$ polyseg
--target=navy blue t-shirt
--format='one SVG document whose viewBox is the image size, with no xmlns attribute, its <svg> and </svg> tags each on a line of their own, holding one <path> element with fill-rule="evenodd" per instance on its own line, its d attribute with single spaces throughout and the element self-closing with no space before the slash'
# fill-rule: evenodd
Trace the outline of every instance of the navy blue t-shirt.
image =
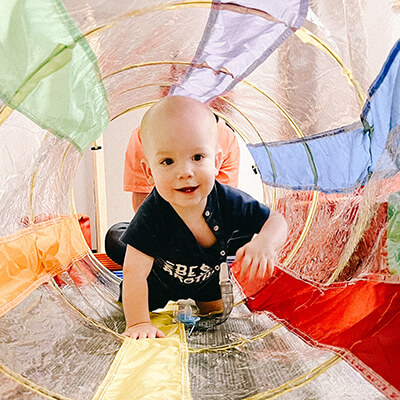
<svg viewBox="0 0 400 400">
<path fill-rule="evenodd" d="M 234 255 L 237 248 L 250 240 L 254 234 L 259 232 L 270 214 L 270 209 L 242 191 L 217 182 L 208 197 L 203 216 L 207 224 L 217 239 L 216 243 L 208 248 L 204 248 L 199 245 L 194 235 L 168 202 L 163 199 L 155 188 L 139 209 L 121 238 L 123 242 L 154 258 L 154 262 L 150 275 L 152 282 L 158 282 L 162 289 L 168 291 L 171 300 L 176 300 L 180 298 L 190 298 L 201 301 L 209 301 L 217 299 L 221 295 L 207 295 L 208 289 L 204 294 L 204 288 L 209 287 L 211 291 L 219 290 L 219 271 L 221 263 L 226 261 L 227 253 Z M 240 237 L 245 239 L 238 246 L 232 246 Z"/>
</svg>

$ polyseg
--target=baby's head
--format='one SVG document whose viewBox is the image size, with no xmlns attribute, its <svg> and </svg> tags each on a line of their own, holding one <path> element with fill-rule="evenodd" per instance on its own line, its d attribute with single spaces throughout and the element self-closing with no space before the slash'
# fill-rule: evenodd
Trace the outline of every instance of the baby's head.
<svg viewBox="0 0 400 400">
<path fill-rule="evenodd" d="M 200 102 L 191 98 L 180 96 L 170 96 L 161 100 L 149 109 L 143 118 L 141 125 L 141 139 L 146 159 L 141 162 L 149 183 L 154 183 L 161 196 L 175 208 L 184 207 L 205 206 L 206 198 L 212 188 L 221 163 L 221 152 L 218 148 L 218 137 L 216 121 L 213 114 L 209 108 Z"/>
</svg>

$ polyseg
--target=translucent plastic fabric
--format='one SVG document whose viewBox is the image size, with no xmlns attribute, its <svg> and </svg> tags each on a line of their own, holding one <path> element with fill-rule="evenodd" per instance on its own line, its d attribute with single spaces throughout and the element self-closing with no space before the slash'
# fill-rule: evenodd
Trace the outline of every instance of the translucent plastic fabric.
<svg viewBox="0 0 400 400">
<path fill-rule="evenodd" d="M 399 63 L 397 38 L 391 39 L 393 23 L 392 1 L 360 2 L 354 0 L 300 1 L 142 1 L 12 0 L 0 4 L 0 397 L 4 399 L 190 399 L 363 399 L 400 398 L 399 291 L 400 230 L 399 225 Z M 169 309 L 152 317 L 169 338 L 134 342 L 121 336 L 125 324 L 119 299 L 120 281 L 92 256 L 78 227 L 72 192 L 75 171 L 83 151 L 102 133 L 108 122 L 151 104 L 170 93 L 170 89 L 209 101 L 210 108 L 228 122 L 251 149 L 264 184 L 265 203 L 283 213 L 289 225 L 289 237 L 279 256 L 275 274 L 269 282 L 241 280 L 239 264 L 232 267 L 247 305 L 238 305 L 229 320 L 212 332 L 194 332 L 186 338 L 183 326 L 174 323 Z"/>
<path fill-rule="evenodd" d="M 274 2 L 240 1 L 236 5 L 226 1 L 214 1 L 205 31 L 192 62 L 192 66 L 187 72 L 184 78 L 172 89 L 171 94 L 191 96 L 203 102 L 211 101 L 217 95 L 228 91 L 234 87 L 236 83 L 246 77 L 253 71 L 297 29 L 303 24 L 307 12 L 308 2 L 304 0 L 294 1 L 280 3 Z"/>
<path fill-rule="evenodd" d="M 11 235 L 32 224 L 42 222 L 55 217 L 71 215 L 72 185 L 76 168 L 80 159 L 80 153 L 68 140 L 58 138 L 40 128 L 15 110 L 11 115 L 0 127 L 1 156 L 0 161 L 0 236 L 6 236 Z"/>
<path fill-rule="evenodd" d="M 87 249 L 81 238 L 81 233 L 74 217 L 54 218 L 48 221 L 36 224 L 16 234 L 2 238 L 0 242 L 1 266 L 0 310 L 0 315 L 5 313 L 21 301 L 25 296 L 42 283 L 47 281 L 53 276 L 61 271 L 72 262 L 81 258 L 87 253 Z"/>
<path fill-rule="evenodd" d="M 214 332 L 192 334 L 188 340 L 190 356 L 189 368 L 191 373 L 192 391 L 195 399 L 265 399 L 277 397 L 284 399 L 378 399 L 387 398 L 332 351 L 323 350 L 311 347 L 265 313 L 258 314 L 250 313 L 244 305 L 237 306 L 229 320 Z"/>
<path fill-rule="evenodd" d="M 22 376 L 28 381 L 32 381 L 50 394 L 57 393 L 68 398 L 91 399 L 107 372 L 122 343 L 122 339 L 108 333 L 99 327 L 95 326 L 75 312 L 57 293 L 50 285 L 44 285 L 31 294 L 25 301 L 4 316 L 0 320 L 2 335 L 1 347 L 2 347 L 0 363 L 15 373 L 15 377 Z"/>
<path fill-rule="evenodd" d="M 172 323 L 172 312 L 153 316 L 153 323 L 165 332 L 168 338 L 160 341 L 145 340 L 136 342 L 119 335 L 125 327 L 121 304 L 117 301 L 119 294 L 119 279 L 89 258 L 74 262 L 72 267 L 32 292 L 24 301 L 0 318 L 0 330 L 2 334 L 0 345 L 0 378 L 4 395 L 16 399 L 42 394 L 47 398 L 66 399 L 108 399 L 117 400 L 136 398 L 154 398 L 156 392 L 158 399 L 179 399 L 190 398 L 187 364 L 187 348 L 183 326 Z"/>
<path fill-rule="evenodd" d="M 11 378 L 7 375 L 1 372 L 0 377 L 0 395 L 2 399 L 7 400 L 11 400 L 17 398 L 25 400 L 42 400 L 48 398 L 44 395 L 29 389 L 22 384 Z"/>
<path fill-rule="evenodd" d="M 2 61 L 0 65 L 0 91 L 2 99 L 13 109 L 17 109 L 44 128 L 63 138 L 67 138 L 82 151 L 101 134 L 107 125 L 108 119 L 106 94 L 98 75 L 96 57 L 65 11 L 61 1 L 43 1 L 26 4 L 19 0 L 12 0 L 1 4 L 0 10 L 4 26 L 10 28 L 0 30 L 0 56 Z M 93 101 L 87 102 L 88 96 Z"/>
</svg>

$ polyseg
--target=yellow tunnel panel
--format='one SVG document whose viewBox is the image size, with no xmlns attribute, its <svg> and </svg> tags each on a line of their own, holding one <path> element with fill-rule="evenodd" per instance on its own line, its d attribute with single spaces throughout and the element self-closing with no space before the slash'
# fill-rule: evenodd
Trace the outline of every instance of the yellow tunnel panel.
<svg viewBox="0 0 400 400">
<path fill-rule="evenodd" d="M 163 331 L 168 337 L 161 339 L 147 339 L 135 340 L 126 338 L 111 366 L 107 375 L 101 384 L 93 400 L 130 400 L 134 399 L 147 400 L 191 400 L 188 370 L 188 351 L 183 324 L 174 324 L 169 312 L 158 314 L 152 314 L 152 323 Z"/>
</svg>

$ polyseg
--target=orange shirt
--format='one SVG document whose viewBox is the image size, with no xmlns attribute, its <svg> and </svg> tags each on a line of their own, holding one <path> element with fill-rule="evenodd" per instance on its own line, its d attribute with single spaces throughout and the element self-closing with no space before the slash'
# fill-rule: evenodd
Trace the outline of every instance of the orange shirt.
<svg viewBox="0 0 400 400">
<path fill-rule="evenodd" d="M 154 186 L 148 184 L 141 166 L 141 160 L 145 158 L 140 139 L 140 128 L 138 127 L 132 132 L 125 154 L 124 183 L 124 190 L 129 192 L 150 193 Z M 235 187 L 238 185 L 238 179 L 240 156 L 240 151 L 237 139 L 232 130 L 221 120 L 217 123 L 218 133 L 218 139 L 219 145 L 222 151 L 222 164 L 218 176 L 215 178 L 220 182 Z"/>
</svg>

